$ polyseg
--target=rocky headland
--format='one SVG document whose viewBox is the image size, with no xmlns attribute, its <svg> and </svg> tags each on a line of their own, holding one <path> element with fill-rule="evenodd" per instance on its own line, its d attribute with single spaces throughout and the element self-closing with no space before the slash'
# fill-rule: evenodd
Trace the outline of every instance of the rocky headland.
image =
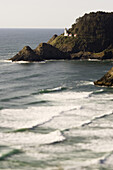
<svg viewBox="0 0 113 170">
<path fill-rule="evenodd" d="M 29 62 L 36 61 L 40 61 L 53 59 L 57 60 L 62 59 L 73 59 L 77 60 L 84 59 L 88 59 L 109 60 L 113 60 L 113 12 L 109 13 L 105 12 L 92 12 L 88 14 L 85 14 L 84 16 L 77 19 L 70 29 L 66 30 L 69 36 L 64 36 L 64 34 L 59 35 L 59 36 L 55 35 L 46 43 L 41 43 L 37 48 L 33 50 L 29 47 L 27 46 L 23 48 L 20 52 L 13 57 L 8 60 L 17 61 L 31 61 Z"/>
</svg>

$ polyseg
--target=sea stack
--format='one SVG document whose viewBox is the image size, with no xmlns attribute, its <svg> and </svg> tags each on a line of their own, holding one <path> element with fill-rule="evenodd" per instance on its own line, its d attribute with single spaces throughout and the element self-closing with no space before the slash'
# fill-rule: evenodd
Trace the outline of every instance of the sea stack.
<svg viewBox="0 0 113 170">
<path fill-rule="evenodd" d="M 102 86 L 113 86 L 113 66 L 102 78 L 94 82 L 95 85 Z"/>
</svg>

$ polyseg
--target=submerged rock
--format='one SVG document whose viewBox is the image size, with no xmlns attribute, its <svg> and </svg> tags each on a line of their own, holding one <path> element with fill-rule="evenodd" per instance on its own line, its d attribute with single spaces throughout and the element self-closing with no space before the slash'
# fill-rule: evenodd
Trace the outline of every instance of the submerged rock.
<svg viewBox="0 0 113 170">
<path fill-rule="evenodd" d="M 95 85 L 104 86 L 113 86 L 113 66 L 102 78 L 94 82 Z"/>
<path fill-rule="evenodd" d="M 42 60 L 29 46 L 25 46 L 20 52 L 13 57 L 8 60 L 17 61 L 42 61 Z"/>
</svg>

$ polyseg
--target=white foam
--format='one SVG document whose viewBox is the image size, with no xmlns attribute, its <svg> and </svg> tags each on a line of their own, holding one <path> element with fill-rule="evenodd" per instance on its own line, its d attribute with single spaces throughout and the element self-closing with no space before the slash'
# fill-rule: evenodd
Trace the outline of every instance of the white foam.
<svg viewBox="0 0 113 170">
<path fill-rule="evenodd" d="M 27 64 L 32 63 L 36 63 L 45 64 L 47 62 L 45 61 L 11 61 L 14 63 L 22 64 L 26 64 L 29 63 Z"/>
<path fill-rule="evenodd" d="M 16 146 L 16 147 L 19 146 L 24 149 L 24 146 L 29 146 L 27 145 L 31 146 L 43 144 L 51 144 L 56 142 L 60 142 L 65 140 L 65 138 L 59 130 L 57 130 L 48 134 L 42 134 L 27 132 L 9 133 L 0 133 L 0 145 L 13 146 L 13 147 Z"/>
<path fill-rule="evenodd" d="M 48 122 L 44 126 L 54 127 L 58 129 L 63 130 L 67 128 L 79 127 L 86 123 L 90 122 L 91 121 L 96 118 L 98 119 L 98 118 L 107 114 L 107 115 L 111 114 L 113 110 L 112 101 L 109 100 L 107 106 L 106 104 L 106 100 L 109 98 L 103 95 L 103 98 L 102 98 L 98 100 L 98 95 L 91 95 L 91 96 L 89 95 L 93 93 L 91 92 L 85 92 L 81 93 L 77 92 L 63 92 L 59 94 L 58 93 L 52 94 L 43 94 L 35 97 L 42 100 L 43 99 L 47 100 L 51 102 L 55 105 L 57 110 L 57 107 L 62 105 L 65 109 L 65 106 L 71 106 L 71 109 L 66 110 L 62 111 L 62 112 L 59 116 L 55 117 L 52 121 Z M 106 106 L 105 108 L 105 104 Z"/>
<path fill-rule="evenodd" d="M 1 127 L 4 127 L 16 129 L 27 128 L 31 128 L 34 126 L 38 125 L 64 130 L 68 128 L 79 127 L 86 123 L 86 124 L 91 121 L 107 114 L 109 116 L 110 112 L 111 114 L 113 110 L 112 102 L 109 98 L 108 95 L 101 94 L 97 95 L 89 95 L 93 93 L 91 92 L 69 92 L 65 91 L 67 92 L 53 93 L 46 93 L 38 95 L 35 96 L 38 101 L 45 100 L 49 101 L 49 105 L 43 106 L 42 105 L 37 107 L 30 107 L 27 109 L 9 109 L 1 110 L 0 113 L 0 118 L 1 116 L 0 123 Z M 57 90 L 61 89 L 61 87 L 57 87 L 52 90 Z M 110 99 L 112 99 L 113 95 L 112 96 L 111 94 Z M 106 104 L 107 101 L 107 106 Z"/>
<path fill-rule="evenodd" d="M 101 60 L 98 59 L 88 59 L 88 61 L 95 61 L 96 62 Z"/>
<path fill-rule="evenodd" d="M 84 138 L 88 142 L 84 142 L 82 141 L 76 144 L 76 148 L 77 147 L 81 149 L 85 149 L 90 150 L 94 152 L 111 152 L 113 150 L 113 146 L 112 142 L 113 144 L 112 138 L 113 140 L 113 129 L 107 128 L 106 129 L 104 128 L 96 129 L 95 127 L 94 129 L 88 128 L 81 128 L 77 130 L 75 130 L 73 129 L 68 132 L 65 133 L 69 134 L 67 135 L 72 137 L 72 136 L 76 137 L 80 136 Z"/>
<path fill-rule="evenodd" d="M 43 94 L 36 96 L 38 95 L 34 96 L 38 99 L 43 99 L 53 102 L 59 103 L 59 105 L 63 105 L 61 104 L 67 105 L 67 104 L 69 105 L 75 103 L 75 101 L 77 101 L 77 99 L 81 99 L 77 102 L 82 102 L 80 101 L 82 100 L 90 95 L 92 92 L 62 92 L 60 93 L 50 93 L 52 94 L 48 93 Z M 60 88 L 62 87 L 57 87 Z"/>
<path fill-rule="evenodd" d="M 89 85 L 93 85 L 95 84 L 91 81 L 81 81 L 77 82 L 77 83 L 76 87 L 77 86 Z"/>
<path fill-rule="evenodd" d="M 46 89 L 49 91 L 55 91 L 63 89 L 62 88 L 62 86 L 57 87 L 52 89 Z"/>
<path fill-rule="evenodd" d="M 12 60 L 0 60 L 0 62 L 1 62 L 4 63 L 2 62 L 8 63 L 12 63 Z"/>
<path fill-rule="evenodd" d="M 64 88 L 61 86 L 57 87 L 54 87 L 56 88 L 42 90 L 41 92 L 46 92 L 44 93 L 48 92 L 52 92 L 62 90 Z"/>
<path fill-rule="evenodd" d="M 6 127 L 15 129 L 26 128 L 32 128 L 34 126 L 39 125 L 45 123 L 50 120 L 55 116 L 57 116 L 61 113 L 59 112 L 65 111 L 72 108 L 70 107 L 72 106 L 64 106 L 66 107 L 58 106 L 43 106 L 39 107 L 31 107 L 27 109 L 9 109 L 1 110 L 0 113 L 0 118 L 1 116 L 0 122 L 0 126 L 2 127 Z"/>
<path fill-rule="evenodd" d="M 27 63 L 31 63 L 28 61 L 11 61 L 14 63 L 22 64 Z"/>
<path fill-rule="evenodd" d="M 6 127 L 15 129 L 26 128 L 31 128 L 34 126 L 42 124 L 47 122 L 55 117 L 60 115 L 63 112 L 68 112 L 69 110 L 78 108 L 79 105 L 81 100 L 84 100 L 82 99 L 90 94 L 86 92 L 82 93 L 62 92 L 64 93 L 59 93 L 41 94 L 35 97 L 40 101 L 40 100 L 44 100 L 51 101 L 49 102 L 53 105 L 48 106 L 30 107 L 27 109 L 8 109 L 0 110 L 0 118 L 1 116 L 0 122 L 0 126 L 2 127 Z M 52 89 L 54 90 L 61 89 L 61 87 L 56 87 L 58 88 Z"/>
<path fill-rule="evenodd" d="M 108 155 L 102 160 L 105 160 L 104 163 L 105 164 L 109 165 L 113 167 L 113 153 L 112 153 Z"/>
<path fill-rule="evenodd" d="M 14 61 L 6 59 L 7 60 L 0 60 L 1 63 L 14 63 L 23 64 L 32 63 L 36 63 L 45 64 L 47 62 L 45 61 L 38 61 L 40 62 L 36 61 L 38 62 L 34 61 Z"/>
</svg>

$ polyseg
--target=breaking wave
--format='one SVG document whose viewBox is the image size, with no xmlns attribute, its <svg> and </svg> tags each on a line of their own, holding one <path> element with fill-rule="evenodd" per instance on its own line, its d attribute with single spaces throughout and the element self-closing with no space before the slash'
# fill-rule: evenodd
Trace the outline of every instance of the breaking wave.
<svg viewBox="0 0 113 170">
<path fill-rule="evenodd" d="M 59 92 L 69 89 L 66 87 L 60 87 L 62 86 L 50 89 L 44 89 L 38 92 L 39 94 L 48 93 Z"/>
<path fill-rule="evenodd" d="M 51 132 L 47 134 L 43 134 L 37 133 L 28 132 L 20 133 L 21 132 L 15 133 L 0 133 L 0 139 L 1 137 L 0 143 L 1 145 L 5 144 L 7 147 L 7 142 L 8 140 L 8 145 L 13 146 L 17 146 L 15 147 L 21 146 L 23 149 L 25 145 L 30 146 L 31 146 L 35 144 L 36 145 L 40 145 L 51 144 L 61 142 L 67 139 L 65 137 L 60 130 L 56 130 L 56 131 Z M 2 155 L 1 159 L 5 159 L 4 158 L 17 153 L 19 152 L 20 154 L 20 151 L 16 150 L 16 151 L 14 150 L 9 153 L 4 155 Z"/>
<path fill-rule="evenodd" d="M 99 160 L 99 163 L 102 164 L 112 165 L 113 167 L 113 151 L 105 155 L 105 157 Z"/>
<path fill-rule="evenodd" d="M 14 149 L 10 151 L 1 155 L 0 157 L 0 161 L 3 161 L 8 158 L 14 155 L 21 154 L 22 152 L 23 151 L 16 149 Z"/>
<path fill-rule="evenodd" d="M 82 127 L 92 124 L 94 121 L 105 118 L 109 116 L 113 115 L 113 111 L 112 113 L 105 114 L 98 116 L 97 116 L 93 118 L 88 122 L 85 123 L 81 125 Z"/>
</svg>

